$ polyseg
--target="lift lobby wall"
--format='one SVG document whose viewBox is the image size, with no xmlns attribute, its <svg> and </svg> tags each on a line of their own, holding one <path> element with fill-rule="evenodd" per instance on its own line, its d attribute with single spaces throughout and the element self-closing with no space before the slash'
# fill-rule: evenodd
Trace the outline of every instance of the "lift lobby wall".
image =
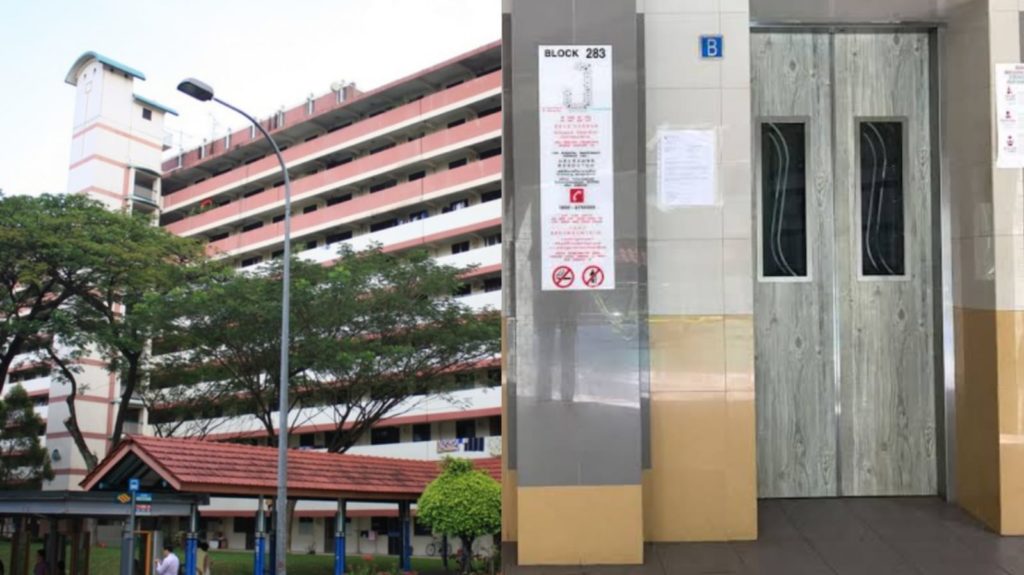
<svg viewBox="0 0 1024 575">
<path fill-rule="evenodd" d="M 836 48 L 840 33 L 921 33 L 928 52 L 928 134 L 914 134 L 932 174 L 926 189 L 906 192 L 931 194 L 930 230 L 907 229 L 904 234 L 927 233 L 933 245 L 931 303 L 934 414 L 931 423 L 935 493 L 956 502 L 999 533 L 1024 534 L 1024 415 L 1016 399 L 1024 395 L 1024 260 L 1024 196 L 1020 171 L 995 168 L 993 70 L 996 63 L 1021 61 L 1018 2 L 975 0 L 957 2 L 649 1 L 504 1 L 505 145 L 506 150 L 505 269 L 505 452 L 503 540 L 516 541 L 521 564 L 639 563 L 643 542 L 743 540 L 757 538 L 757 497 L 764 494 L 764 458 L 778 456 L 762 449 L 771 424 L 757 401 L 774 363 L 756 352 L 764 342 L 754 327 L 771 318 L 758 287 L 764 285 L 763 209 L 762 132 L 766 119 L 753 112 L 751 35 L 776 33 L 825 34 L 808 41 Z M 540 287 L 540 167 L 538 163 L 537 50 L 538 45 L 611 44 L 615 56 L 614 83 L 616 267 L 624 271 L 612 292 L 549 294 Z M 656 141 L 659 128 L 713 129 L 716 135 L 717 198 L 712 206 L 667 208 L 658 198 Z M 578 389 L 598 390 L 602 378 L 615 381 L 610 395 L 620 414 L 567 432 L 535 436 L 546 423 L 534 400 L 570 381 Z M 615 354 L 615 370 L 581 371 L 581 356 L 601 350 L 593 325 L 611 326 L 628 352 Z M 550 402 L 575 413 L 604 408 L 599 393 L 584 397 L 552 391 Z M 701 59 L 700 36 L 723 35 L 724 58 Z M 844 420 L 836 416 L 837 459 L 843 456 Z M 853 138 L 845 162 L 861 161 L 859 140 Z M 535 329 L 538 310 L 552 327 L 547 337 Z M 859 186 L 839 187 L 836 193 L 861 198 Z M 833 496 L 858 495 L 840 481 Z M 857 126 L 867 116 L 861 109 L 844 125 Z M 551 362 L 551 355 L 571 352 L 572 362 Z M 614 442 L 588 442 L 583 435 L 614 438 Z M 635 82 L 636 102 L 631 101 L 629 82 Z M 643 129 L 631 135 L 628 121 Z"/>
</svg>

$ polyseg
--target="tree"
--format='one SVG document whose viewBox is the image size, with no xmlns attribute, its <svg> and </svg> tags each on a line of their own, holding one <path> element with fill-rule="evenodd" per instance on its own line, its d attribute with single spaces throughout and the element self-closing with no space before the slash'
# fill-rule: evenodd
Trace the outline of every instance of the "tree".
<svg viewBox="0 0 1024 575">
<path fill-rule="evenodd" d="M 113 216 L 103 206 L 80 195 L 45 195 L 36 197 L 22 196 L 0 197 L 0 272 L 0 396 L 9 370 L 15 358 L 26 350 L 26 346 L 45 324 L 53 313 L 73 297 L 87 292 L 96 282 L 95 254 L 92 249 L 98 247 L 90 234 Z"/>
<path fill-rule="evenodd" d="M 0 490 L 11 489 L 37 490 L 41 488 L 43 481 L 53 479 L 54 475 L 45 447 L 40 444 L 39 436 L 45 433 L 45 423 L 35 412 L 32 400 L 20 385 L 16 385 L 8 393 L 5 399 L 0 400 Z"/>
<path fill-rule="evenodd" d="M 0 197 L 0 288 L 0 388 L 13 359 L 34 344 L 38 356 L 57 369 L 56 376 L 69 386 L 69 418 L 64 422 L 87 463 L 94 466 L 97 457 L 90 452 L 78 426 L 75 400 L 80 390 L 77 362 L 85 353 L 101 355 L 109 370 L 119 376 L 120 394 L 111 441 L 114 445 L 120 441 L 126 416 L 141 381 L 145 378 L 148 342 L 157 329 L 155 318 L 141 303 L 189 278 L 206 265 L 202 246 L 194 240 L 179 238 L 155 226 L 148 217 L 107 210 L 103 205 L 80 195 L 46 195 L 38 197 Z"/>
<path fill-rule="evenodd" d="M 461 538 L 463 552 L 461 566 L 463 573 L 468 573 L 470 564 L 469 557 L 473 542 L 477 537 L 498 533 L 501 527 L 501 485 L 483 471 L 475 469 L 471 460 L 465 459 L 447 458 L 441 463 L 442 473 L 427 486 L 417 503 L 417 520 L 429 526 L 436 532 Z"/>
<path fill-rule="evenodd" d="M 452 296 L 465 270 L 438 264 L 424 253 L 388 254 L 376 247 L 359 253 L 342 247 L 338 261 L 331 267 L 295 260 L 292 264 L 289 394 L 290 428 L 326 414 L 332 428 L 327 449 L 343 453 L 384 416 L 393 416 L 411 396 L 443 394 L 455 388 L 455 371 L 491 358 L 500 350 L 500 326 L 497 313 L 475 313 Z M 161 324 L 174 327 L 160 337 L 182 352 L 160 368 L 160 380 L 206 382 L 234 413 L 249 413 L 272 441 L 276 437 L 279 389 L 281 285 L 279 261 L 260 273 L 229 273 L 207 276 L 203 281 L 180 287 L 158 297 L 168 316 Z"/>
</svg>

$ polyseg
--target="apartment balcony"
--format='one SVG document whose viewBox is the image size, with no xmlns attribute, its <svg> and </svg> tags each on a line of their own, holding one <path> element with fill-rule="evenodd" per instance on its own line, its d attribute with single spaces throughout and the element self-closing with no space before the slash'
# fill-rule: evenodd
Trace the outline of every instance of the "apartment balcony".
<svg viewBox="0 0 1024 575">
<path fill-rule="evenodd" d="M 440 264 L 463 268 L 475 265 L 477 269 L 482 269 L 491 268 L 495 266 L 500 266 L 502 261 L 502 246 L 498 244 L 447 256 L 438 257 L 437 260 Z"/>
<path fill-rule="evenodd" d="M 23 387 L 26 392 L 31 395 L 45 391 L 49 392 L 51 383 L 51 379 L 50 375 L 45 375 L 31 379 L 13 383 L 8 383 L 6 387 L 9 388 L 15 385 L 19 385 Z"/>
<path fill-rule="evenodd" d="M 408 459 L 427 460 L 439 460 L 447 456 L 452 456 L 472 459 L 497 457 L 501 455 L 501 449 L 500 436 L 483 437 L 484 450 L 480 451 L 462 451 L 463 446 L 458 444 L 456 439 L 441 439 L 425 441 L 370 445 L 359 445 L 351 447 L 346 453 L 351 454 Z M 452 451 L 452 447 L 458 447 L 458 450 Z"/>
<path fill-rule="evenodd" d="M 489 308 L 500 311 L 502 308 L 502 290 L 495 290 L 497 291 L 477 293 L 460 297 L 459 301 L 463 303 L 472 309 L 478 311 Z"/>
<path fill-rule="evenodd" d="M 132 197 L 137 208 L 141 208 L 145 211 L 151 211 L 159 208 L 159 199 L 155 190 L 136 185 L 133 189 Z"/>
<path fill-rule="evenodd" d="M 413 247 L 426 244 L 443 237 L 456 235 L 460 231 L 470 232 L 492 226 L 500 226 L 501 202 L 494 201 L 479 204 L 447 213 L 398 225 L 387 229 L 359 236 L 334 244 L 302 252 L 299 256 L 306 260 L 319 263 L 329 262 L 336 259 L 340 243 L 348 244 L 355 251 L 364 250 L 375 244 L 380 244 L 387 251 Z M 500 263 L 500 247 L 496 264 Z"/>
</svg>

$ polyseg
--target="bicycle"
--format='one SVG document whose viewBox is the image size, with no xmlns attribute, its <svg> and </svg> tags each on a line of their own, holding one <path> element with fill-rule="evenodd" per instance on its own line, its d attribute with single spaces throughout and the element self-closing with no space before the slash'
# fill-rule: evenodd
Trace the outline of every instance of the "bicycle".
<svg viewBox="0 0 1024 575">
<path fill-rule="evenodd" d="M 432 557 L 440 555 L 442 551 L 444 546 L 444 539 L 433 535 L 432 541 L 425 547 L 425 552 L 428 557 Z"/>
</svg>

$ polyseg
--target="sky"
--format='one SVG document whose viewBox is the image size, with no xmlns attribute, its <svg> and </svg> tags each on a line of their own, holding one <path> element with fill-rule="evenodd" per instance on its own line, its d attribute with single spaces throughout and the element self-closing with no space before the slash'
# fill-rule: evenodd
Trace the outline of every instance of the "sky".
<svg viewBox="0 0 1024 575">
<path fill-rule="evenodd" d="M 258 117 L 268 116 L 283 106 L 288 108 L 304 102 L 308 95 L 329 93 L 331 83 L 345 79 L 365 91 L 500 38 L 500 0 L 0 0 L 0 189 L 5 195 L 65 192 L 74 108 L 74 88 L 64 83 L 66 73 L 78 56 L 87 51 L 97 52 L 143 72 L 148 80 L 135 82 L 136 93 L 178 111 L 180 117 L 170 117 L 164 126 L 189 148 L 214 135 L 221 136 L 246 124 L 244 119 L 214 104 L 197 102 L 176 91 L 177 82 L 186 77 L 196 77 L 215 87 L 217 95 Z"/>
</svg>

